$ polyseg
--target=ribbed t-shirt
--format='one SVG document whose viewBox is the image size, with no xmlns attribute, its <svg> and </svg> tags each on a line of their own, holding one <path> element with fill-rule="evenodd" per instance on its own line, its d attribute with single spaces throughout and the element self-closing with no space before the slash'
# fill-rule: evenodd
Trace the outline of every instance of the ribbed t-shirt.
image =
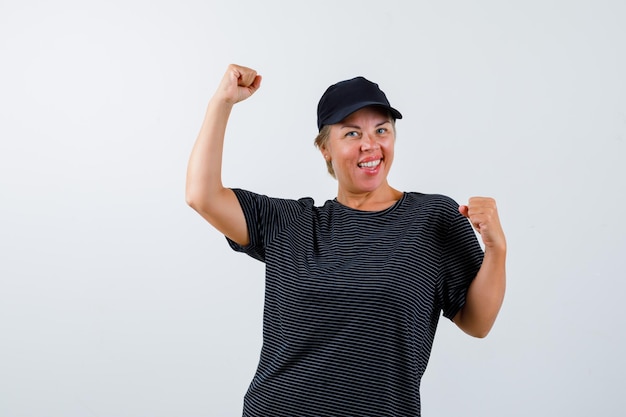
<svg viewBox="0 0 626 417">
<path fill-rule="evenodd" d="M 311 197 L 297 200 L 273 198 L 233 188 L 243 210 L 251 243 L 243 247 L 229 240 L 231 247 L 265 263 L 265 295 L 263 319 L 263 342 L 258 367 L 244 399 L 243 417 L 350 416 L 407 417 L 420 415 L 420 382 L 428 362 L 440 314 L 451 319 L 464 305 L 467 288 L 479 269 L 483 258 L 483 251 L 470 224 L 458 211 L 458 205 L 450 198 L 439 194 L 404 193 L 400 200 L 386 210 L 373 212 L 354 210 L 332 199 L 317 207 Z"/>
</svg>

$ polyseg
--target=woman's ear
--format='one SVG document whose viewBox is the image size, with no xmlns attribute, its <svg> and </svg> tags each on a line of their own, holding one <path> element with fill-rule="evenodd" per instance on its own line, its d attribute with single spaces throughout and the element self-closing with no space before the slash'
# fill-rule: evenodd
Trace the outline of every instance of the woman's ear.
<svg viewBox="0 0 626 417">
<path fill-rule="evenodd" d="M 325 145 L 321 145 L 319 149 L 325 160 L 328 161 L 330 160 L 330 153 L 326 146 Z"/>
</svg>

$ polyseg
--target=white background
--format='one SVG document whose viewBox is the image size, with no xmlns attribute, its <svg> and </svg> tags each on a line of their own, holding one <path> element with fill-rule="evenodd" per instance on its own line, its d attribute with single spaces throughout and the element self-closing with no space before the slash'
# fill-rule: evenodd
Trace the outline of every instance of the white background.
<svg viewBox="0 0 626 417">
<path fill-rule="evenodd" d="M 473 194 L 496 197 L 509 243 L 508 290 L 503 309 L 491 334 L 485 340 L 473 339 L 442 319 L 422 388 L 424 416 L 623 416 L 626 379 L 624 297 L 626 260 L 625 192 L 626 120 L 626 3 L 620 0 L 432 1 L 200 1 L 31 1 L 1 0 L 0 17 L 0 417 L 83 417 L 240 416 L 242 399 L 257 364 L 261 338 L 263 264 L 230 250 L 224 239 L 184 203 L 185 166 L 208 101 L 229 62 L 255 67 L 265 78 L 257 95 L 236 107 L 229 126 L 224 161 L 224 184 L 279 197 L 313 196 L 318 204 L 335 195 L 336 186 L 314 146 L 316 103 L 328 84 L 360 74 L 378 82 L 405 118 L 398 122 L 397 155 L 389 182 L 401 190 L 444 193 L 462 202 Z"/>
</svg>

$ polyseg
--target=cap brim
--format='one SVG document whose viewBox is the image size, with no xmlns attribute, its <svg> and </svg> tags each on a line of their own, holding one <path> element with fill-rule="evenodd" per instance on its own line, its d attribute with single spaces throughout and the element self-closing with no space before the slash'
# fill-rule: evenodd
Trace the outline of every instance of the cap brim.
<svg viewBox="0 0 626 417">
<path fill-rule="evenodd" d="M 353 113 L 363 108 L 372 106 L 387 109 L 395 119 L 402 119 L 402 115 L 399 111 L 392 107 L 382 103 L 375 101 L 371 102 L 363 102 L 357 103 L 345 108 L 340 112 L 336 113 L 333 118 L 328 119 L 323 121 L 323 123 L 320 128 L 325 125 L 330 125 L 335 124 L 340 122 Z"/>
</svg>

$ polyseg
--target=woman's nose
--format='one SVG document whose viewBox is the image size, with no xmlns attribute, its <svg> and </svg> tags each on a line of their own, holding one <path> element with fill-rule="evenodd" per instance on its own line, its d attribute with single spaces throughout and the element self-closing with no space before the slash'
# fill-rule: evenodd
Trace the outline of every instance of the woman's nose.
<svg viewBox="0 0 626 417">
<path fill-rule="evenodd" d="M 367 133 L 364 133 L 362 137 L 361 144 L 362 151 L 363 150 L 377 149 L 378 143 L 374 137 Z"/>
</svg>

